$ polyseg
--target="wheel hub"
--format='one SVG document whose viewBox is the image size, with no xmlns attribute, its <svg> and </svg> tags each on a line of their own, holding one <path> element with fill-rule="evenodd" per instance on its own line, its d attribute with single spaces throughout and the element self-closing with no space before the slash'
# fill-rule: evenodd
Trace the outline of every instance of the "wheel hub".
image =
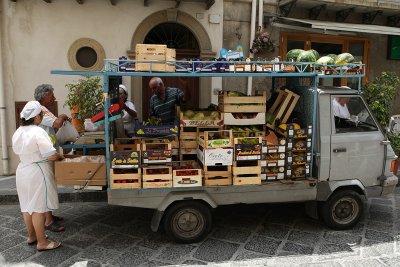
<svg viewBox="0 0 400 267">
<path fill-rule="evenodd" d="M 357 203 L 354 199 L 350 198 L 342 198 L 336 202 L 332 210 L 333 219 L 338 223 L 343 224 L 347 224 L 354 220 L 357 216 L 358 212 L 358 207 Z"/>
<path fill-rule="evenodd" d="M 194 214 L 190 213 L 186 213 L 179 216 L 178 221 L 178 227 L 183 231 L 190 231 L 194 229 L 195 229 L 198 224 L 198 220 L 196 216 Z"/>
</svg>

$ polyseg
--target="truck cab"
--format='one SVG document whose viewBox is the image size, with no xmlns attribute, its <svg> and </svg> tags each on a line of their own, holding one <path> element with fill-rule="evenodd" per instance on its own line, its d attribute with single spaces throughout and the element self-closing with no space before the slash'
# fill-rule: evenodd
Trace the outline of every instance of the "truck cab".
<svg viewBox="0 0 400 267">
<path fill-rule="evenodd" d="M 397 177 L 390 171 L 391 162 L 396 159 L 396 155 L 362 97 L 356 90 L 340 87 L 318 87 L 318 107 L 315 144 L 315 174 L 318 178 L 317 193 L 316 199 L 320 204 L 320 215 L 327 225 L 337 229 L 343 229 L 352 225 L 351 221 L 357 222 L 362 213 L 362 207 L 359 203 L 361 197 L 375 197 L 385 195 L 393 192 L 398 181 Z"/>
</svg>

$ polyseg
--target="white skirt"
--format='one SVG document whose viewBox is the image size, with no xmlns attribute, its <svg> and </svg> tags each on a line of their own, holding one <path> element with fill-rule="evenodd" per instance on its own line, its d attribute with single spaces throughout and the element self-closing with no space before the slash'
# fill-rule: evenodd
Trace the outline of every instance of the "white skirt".
<svg viewBox="0 0 400 267">
<path fill-rule="evenodd" d="M 30 214 L 34 212 L 41 213 L 58 209 L 59 205 L 57 190 L 57 186 L 54 179 L 53 162 L 42 162 L 40 163 L 20 163 L 17 168 L 16 173 L 16 185 L 21 211 L 22 212 L 26 212 Z"/>
</svg>

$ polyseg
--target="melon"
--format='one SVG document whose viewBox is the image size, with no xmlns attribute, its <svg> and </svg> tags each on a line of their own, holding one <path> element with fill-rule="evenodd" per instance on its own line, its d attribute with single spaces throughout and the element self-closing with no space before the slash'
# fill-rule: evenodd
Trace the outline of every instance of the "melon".
<svg viewBox="0 0 400 267">
<path fill-rule="evenodd" d="M 289 51 L 288 51 L 286 56 L 286 60 L 289 61 L 296 61 L 297 58 L 301 52 L 305 52 L 304 51 L 303 49 L 293 49 Z"/>
<path fill-rule="evenodd" d="M 354 56 L 349 53 L 341 53 L 343 54 L 339 54 L 335 60 L 335 64 L 341 64 L 352 63 L 354 60 Z"/>
<path fill-rule="evenodd" d="M 335 63 L 334 59 L 328 56 L 324 56 L 320 58 L 317 61 L 317 63 L 325 65 L 333 65 Z"/>
<path fill-rule="evenodd" d="M 329 54 L 326 56 L 333 58 L 331 59 L 336 60 L 337 56 L 336 54 Z"/>
<path fill-rule="evenodd" d="M 304 51 L 299 54 L 296 60 L 298 62 L 315 62 L 316 60 L 316 58 L 313 52 L 309 50 L 308 51 Z"/>
<path fill-rule="evenodd" d="M 307 51 L 311 51 L 314 55 L 317 61 L 320 57 L 320 56 L 318 52 L 316 50 L 312 49 Z"/>
</svg>

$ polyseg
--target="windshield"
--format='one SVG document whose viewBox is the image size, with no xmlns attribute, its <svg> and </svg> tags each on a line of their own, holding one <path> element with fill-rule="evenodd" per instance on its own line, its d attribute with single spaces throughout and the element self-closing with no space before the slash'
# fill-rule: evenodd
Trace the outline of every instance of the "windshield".
<svg viewBox="0 0 400 267">
<path fill-rule="evenodd" d="M 360 96 L 348 96 L 332 96 L 332 109 L 334 117 L 335 125 L 335 129 L 336 133 L 357 132 L 363 132 L 378 131 L 378 128 L 367 108 Z"/>
</svg>

